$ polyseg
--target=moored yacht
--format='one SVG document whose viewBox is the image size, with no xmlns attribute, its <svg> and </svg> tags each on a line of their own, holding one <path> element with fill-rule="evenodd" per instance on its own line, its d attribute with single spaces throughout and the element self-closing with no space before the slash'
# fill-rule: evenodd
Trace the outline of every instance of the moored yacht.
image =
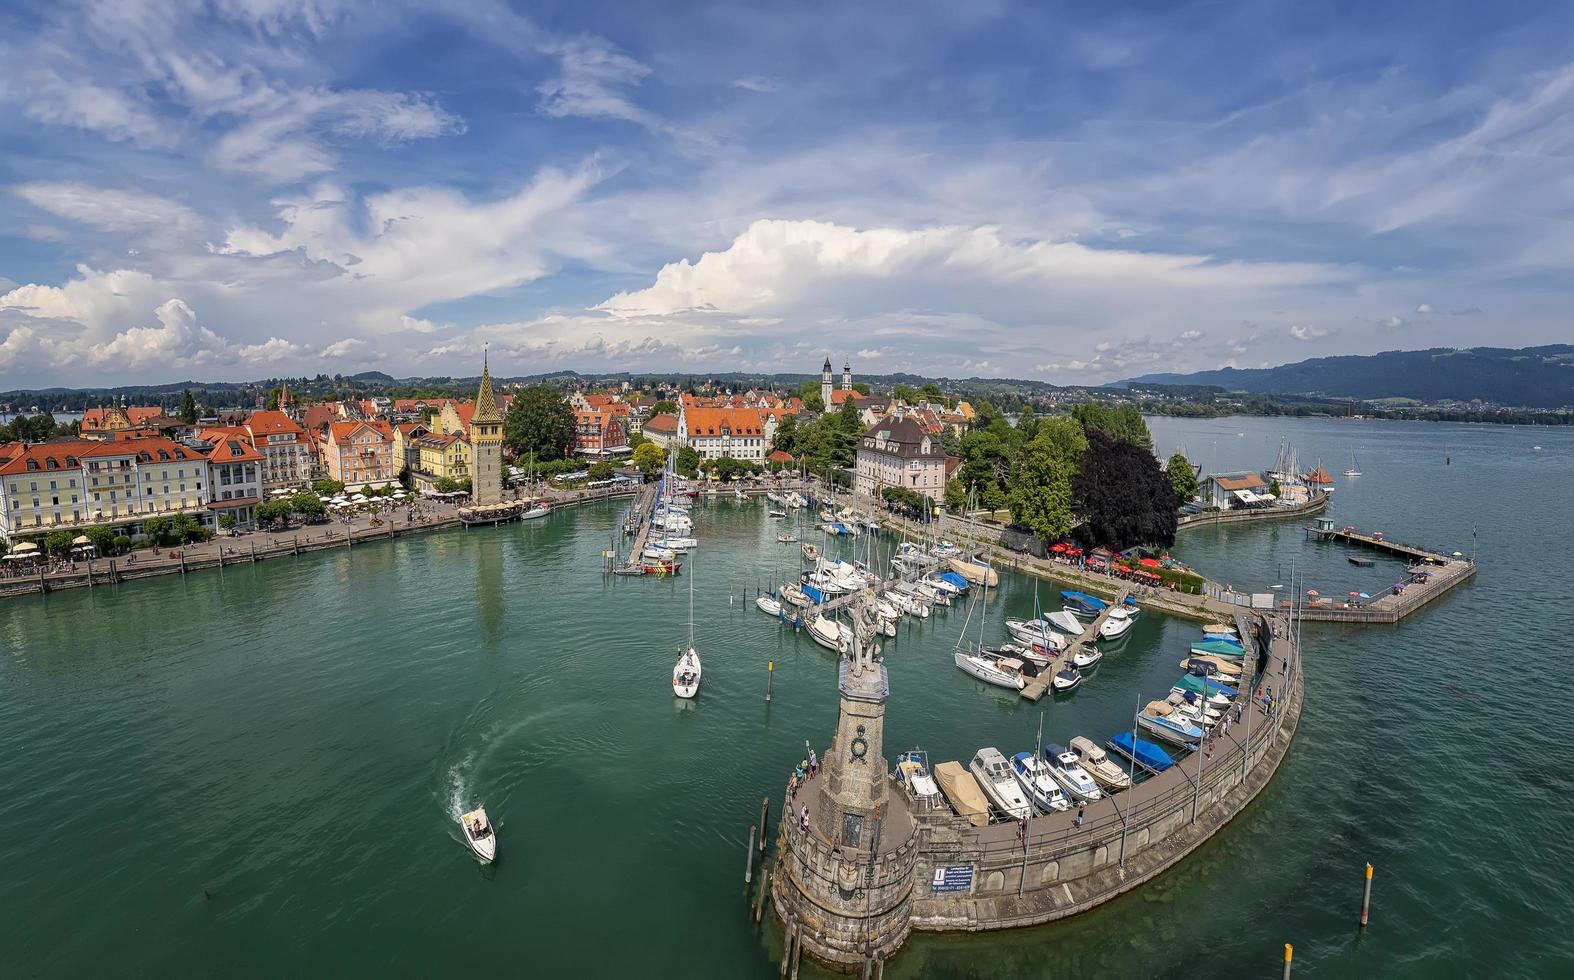
<svg viewBox="0 0 1574 980">
<path fill-rule="evenodd" d="M 1007 657 L 992 657 L 983 652 L 973 653 L 960 649 L 954 652 L 954 661 L 961 670 L 986 683 L 1018 691 L 1024 690 L 1026 683 L 1022 661 Z"/>
<path fill-rule="evenodd" d="M 1081 766 L 1079 757 L 1061 745 L 1052 743 L 1045 746 L 1043 752 L 1049 775 L 1066 790 L 1067 794 L 1078 800 L 1090 802 L 1101 798 L 1102 794 L 1092 776 Z"/>
<path fill-rule="evenodd" d="M 1150 701 L 1136 718 L 1137 725 L 1162 740 L 1181 746 L 1188 746 L 1199 741 L 1204 735 L 1203 730 L 1188 719 L 1181 717 L 1174 707 L 1165 701 Z"/>
<path fill-rule="evenodd" d="M 1130 787 L 1130 776 L 1109 758 L 1104 750 L 1089 739 L 1083 736 L 1077 736 L 1071 740 L 1069 748 L 1077 757 L 1083 768 L 1102 786 L 1110 790 L 1117 790 Z"/>
<path fill-rule="evenodd" d="M 1014 755 L 1011 762 L 1012 772 L 1014 777 L 1036 807 L 1044 812 L 1068 810 L 1071 804 L 1060 786 L 1050 775 L 1047 767 L 1042 760 L 1035 758 L 1033 753 L 1024 751 Z"/>
<path fill-rule="evenodd" d="M 1074 666 L 1068 665 L 1057 671 L 1052 680 L 1052 685 L 1057 692 L 1064 692 L 1072 690 L 1080 684 L 1082 680 L 1081 672 Z"/>
<path fill-rule="evenodd" d="M 1109 615 L 1100 626 L 1097 638 L 1102 641 L 1116 641 L 1126 636 L 1135 623 L 1135 618 L 1123 607 L 1117 607 L 1110 610 Z"/>
<path fill-rule="evenodd" d="M 1028 819 L 1032 809 L 1025 793 L 1013 774 L 1010 764 L 997 748 L 986 747 L 980 749 L 972 759 L 969 769 L 995 808 L 1007 818 L 1015 820 Z"/>
<path fill-rule="evenodd" d="M 768 615 L 780 618 L 782 611 L 782 604 L 773 594 L 760 594 L 755 601 L 756 607 Z"/>
<path fill-rule="evenodd" d="M 1059 630 L 1067 634 L 1073 638 L 1080 637 L 1087 627 L 1074 615 L 1069 611 L 1064 609 L 1043 615 L 1043 619 Z"/>
<path fill-rule="evenodd" d="M 1005 624 L 1007 629 L 1018 641 L 1040 647 L 1050 652 L 1057 652 L 1065 647 L 1066 638 L 1057 633 L 1041 620 L 1022 620 L 1007 618 Z"/>
</svg>

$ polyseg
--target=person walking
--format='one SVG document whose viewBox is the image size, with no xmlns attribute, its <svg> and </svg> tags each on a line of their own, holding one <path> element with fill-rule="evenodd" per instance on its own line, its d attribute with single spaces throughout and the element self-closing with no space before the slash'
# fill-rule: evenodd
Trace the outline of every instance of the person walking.
<svg viewBox="0 0 1574 980">
<path fill-rule="evenodd" d="M 1083 826 L 1085 815 L 1086 805 L 1080 805 L 1077 813 L 1074 819 L 1074 827 L 1079 829 Z"/>
</svg>

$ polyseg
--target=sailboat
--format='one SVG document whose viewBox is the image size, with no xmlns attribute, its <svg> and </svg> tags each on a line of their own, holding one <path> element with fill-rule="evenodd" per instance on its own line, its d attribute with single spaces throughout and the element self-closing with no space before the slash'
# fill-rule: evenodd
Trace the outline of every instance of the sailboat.
<svg viewBox="0 0 1574 980">
<path fill-rule="evenodd" d="M 1354 451 L 1352 446 L 1351 453 L 1352 461 L 1351 467 L 1344 472 L 1345 477 L 1360 477 L 1362 474 L 1358 467 Z"/>
<path fill-rule="evenodd" d="M 697 695 L 701 681 L 702 670 L 700 657 L 695 646 L 694 637 L 693 574 L 689 578 L 690 620 L 690 634 L 688 647 L 681 654 L 674 668 L 672 681 L 674 694 L 679 698 L 692 699 Z"/>
</svg>

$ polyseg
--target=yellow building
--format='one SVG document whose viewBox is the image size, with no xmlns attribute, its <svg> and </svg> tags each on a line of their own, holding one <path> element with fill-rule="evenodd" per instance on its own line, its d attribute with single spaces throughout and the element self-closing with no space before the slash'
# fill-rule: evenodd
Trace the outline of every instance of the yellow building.
<svg viewBox="0 0 1574 980">
<path fill-rule="evenodd" d="M 411 471 L 413 488 L 418 491 L 429 490 L 435 491 L 439 482 L 443 480 L 463 480 L 471 477 L 471 445 L 457 435 L 449 434 L 431 433 L 416 440 L 415 445 L 419 455 L 419 465 Z"/>
</svg>

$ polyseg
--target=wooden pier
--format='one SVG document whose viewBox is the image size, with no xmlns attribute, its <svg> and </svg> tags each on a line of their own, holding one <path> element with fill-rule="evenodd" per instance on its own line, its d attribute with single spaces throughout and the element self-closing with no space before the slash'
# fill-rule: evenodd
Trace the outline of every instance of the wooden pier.
<svg viewBox="0 0 1574 980">
<path fill-rule="evenodd" d="M 1307 535 L 1321 541 L 1334 541 L 1364 547 L 1387 554 L 1401 557 L 1418 564 L 1447 565 L 1453 560 L 1450 556 L 1418 546 L 1388 540 L 1380 535 L 1366 534 L 1351 530 L 1332 527 L 1332 520 L 1304 526 Z"/>
<path fill-rule="evenodd" d="M 1087 645 L 1095 642 L 1099 631 L 1114 609 L 1122 604 L 1128 593 L 1123 590 L 1105 607 L 1091 624 L 1063 650 L 1052 657 L 1048 665 L 1040 670 L 1039 674 L 1030 680 L 1021 693 L 1022 699 L 1036 703 L 1049 689 L 1055 674 L 1063 663 L 1070 662 L 1075 653 Z"/>
<path fill-rule="evenodd" d="M 639 519 L 638 528 L 634 536 L 624 568 L 636 565 L 647 544 L 652 524 L 655 500 L 660 485 L 654 483 L 643 486 L 633 503 L 633 512 Z"/>
</svg>

